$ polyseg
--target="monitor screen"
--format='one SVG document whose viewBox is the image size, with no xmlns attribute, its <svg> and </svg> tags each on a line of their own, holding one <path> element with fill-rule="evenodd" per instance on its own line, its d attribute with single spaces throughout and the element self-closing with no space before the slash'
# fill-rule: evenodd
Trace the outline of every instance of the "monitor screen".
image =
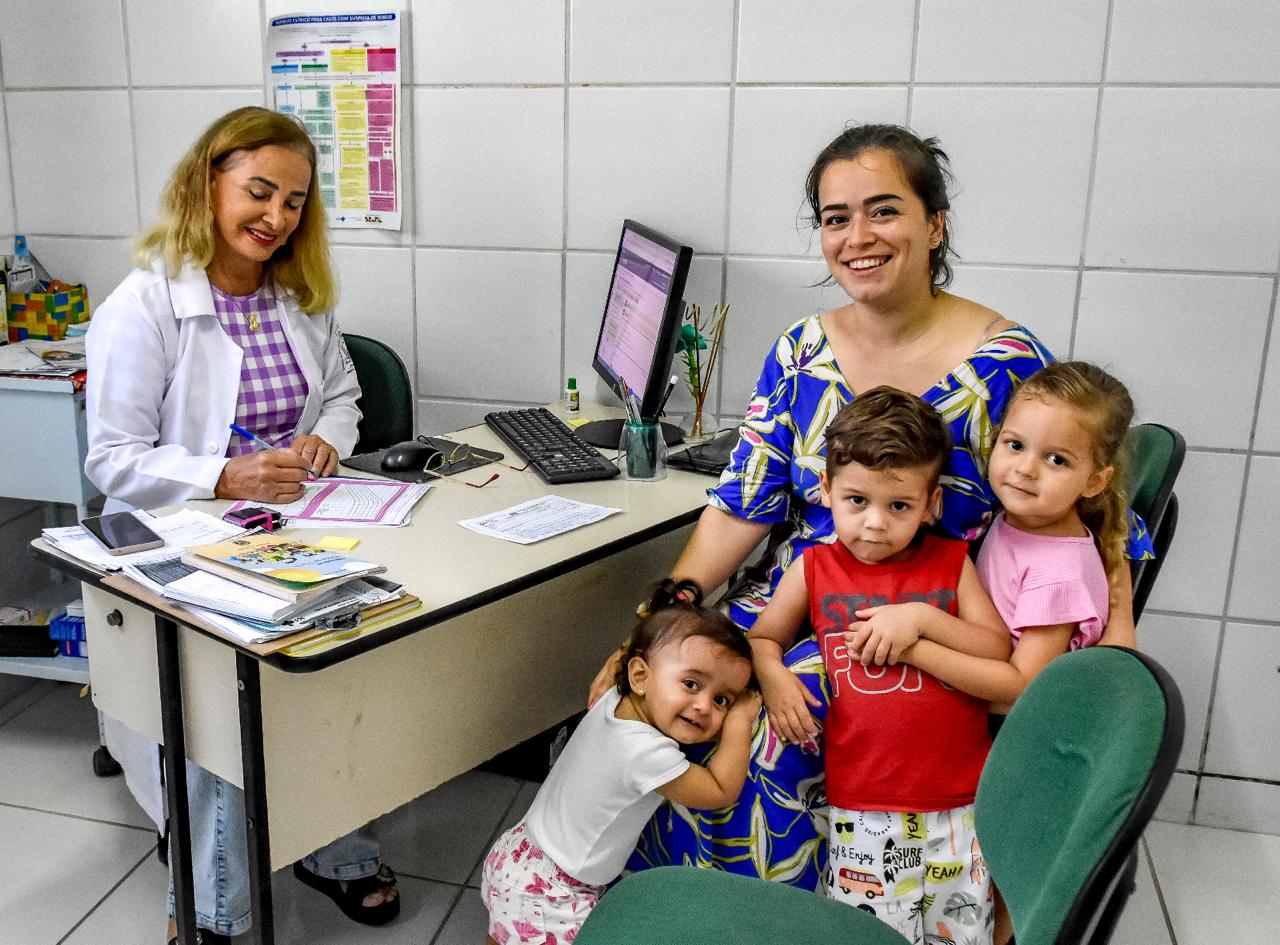
<svg viewBox="0 0 1280 945">
<path fill-rule="evenodd" d="M 629 219 L 624 223 L 593 363 L 595 369 L 621 399 L 623 395 L 622 383 L 640 400 L 642 416 L 654 417 L 668 385 L 669 371 L 681 325 L 684 288 L 692 250 Z"/>
</svg>

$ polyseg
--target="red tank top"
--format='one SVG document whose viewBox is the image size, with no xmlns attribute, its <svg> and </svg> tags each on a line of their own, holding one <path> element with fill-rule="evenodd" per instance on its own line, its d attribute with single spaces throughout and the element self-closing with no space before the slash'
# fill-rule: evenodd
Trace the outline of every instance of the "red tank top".
<svg viewBox="0 0 1280 945">
<path fill-rule="evenodd" d="M 950 809 L 972 803 L 990 744 L 987 723 L 987 703 L 959 692 L 910 665 L 864 667 L 848 655 L 841 635 L 859 608 L 922 600 L 955 616 L 957 588 L 967 550 L 965 542 L 926 535 L 908 559 L 873 566 L 861 563 L 839 542 L 815 546 L 803 553 L 809 599 L 809 615 L 820 643 L 833 699 L 823 732 L 828 801 L 835 806 L 851 810 L 929 811 Z"/>
</svg>

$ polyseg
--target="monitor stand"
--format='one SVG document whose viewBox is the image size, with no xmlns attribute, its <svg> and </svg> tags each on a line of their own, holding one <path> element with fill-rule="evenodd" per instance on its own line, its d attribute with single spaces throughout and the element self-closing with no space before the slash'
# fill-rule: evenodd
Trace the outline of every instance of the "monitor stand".
<svg viewBox="0 0 1280 945">
<path fill-rule="evenodd" d="M 619 419 L 613 420 L 600 420 L 592 421 L 575 428 L 574 432 L 587 443 L 601 449 L 618 449 L 624 420 Z M 665 444 L 670 447 L 680 444 L 683 440 L 683 431 L 674 425 L 663 422 L 660 424 Z"/>
</svg>

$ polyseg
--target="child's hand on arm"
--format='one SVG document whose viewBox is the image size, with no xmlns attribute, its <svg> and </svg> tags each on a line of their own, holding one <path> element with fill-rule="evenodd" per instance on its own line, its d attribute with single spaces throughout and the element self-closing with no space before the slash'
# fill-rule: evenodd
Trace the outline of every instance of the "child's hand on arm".
<svg viewBox="0 0 1280 945">
<path fill-rule="evenodd" d="M 1023 628 L 1019 642 L 1010 661 L 988 659 L 954 651 L 932 641 L 923 639 L 913 646 L 906 657 L 909 662 L 938 679 L 972 696 L 989 701 L 997 711 L 1007 710 L 1039 671 L 1053 659 L 1067 651 L 1070 639 L 1077 626 L 1073 623 L 1048 626 Z"/>
<path fill-rule="evenodd" d="M 844 640 L 850 654 L 864 665 L 896 665 L 906 650 L 920 638 L 922 624 L 931 617 L 925 611 L 938 611 L 926 603 L 911 602 L 864 608 L 855 613 L 859 619 L 844 632 Z"/>
<path fill-rule="evenodd" d="M 809 711 L 808 706 L 818 707 L 822 704 L 809 691 L 795 674 L 782 663 L 780 658 L 766 658 L 755 659 L 755 669 L 771 724 L 776 733 L 786 742 L 801 744 L 816 739 L 819 732 L 818 724 Z"/>
<path fill-rule="evenodd" d="M 817 736 L 818 726 L 808 710 L 808 705 L 818 706 L 822 705 L 783 663 L 783 653 L 793 643 L 797 630 L 804 620 L 808 610 L 808 597 L 802 562 L 796 562 L 785 572 L 773 597 L 748 634 L 748 641 L 753 651 L 753 664 L 774 729 L 784 740 L 800 744 Z"/>
<path fill-rule="evenodd" d="M 736 801 L 747 776 L 753 723 L 759 714 L 761 695 L 748 689 L 735 701 L 726 715 L 716 752 L 706 767 L 693 764 L 680 775 L 657 789 L 657 793 L 671 801 L 694 809 L 720 809 Z"/>
</svg>

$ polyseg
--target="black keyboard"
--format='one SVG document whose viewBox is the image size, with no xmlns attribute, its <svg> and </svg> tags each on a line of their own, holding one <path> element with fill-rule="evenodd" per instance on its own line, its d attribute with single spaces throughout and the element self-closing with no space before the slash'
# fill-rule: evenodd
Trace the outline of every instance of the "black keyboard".
<svg viewBox="0 0 1280 945">
<path fill-rule="evenodd" d="M 618 467 L 575 434 L 572 429 L 543 407 L 488 413 L 483 419 L 503 440 L 516 450 L 547 483 L 554 484 L 606 479 L 620 475 Z"/>
</svg>

